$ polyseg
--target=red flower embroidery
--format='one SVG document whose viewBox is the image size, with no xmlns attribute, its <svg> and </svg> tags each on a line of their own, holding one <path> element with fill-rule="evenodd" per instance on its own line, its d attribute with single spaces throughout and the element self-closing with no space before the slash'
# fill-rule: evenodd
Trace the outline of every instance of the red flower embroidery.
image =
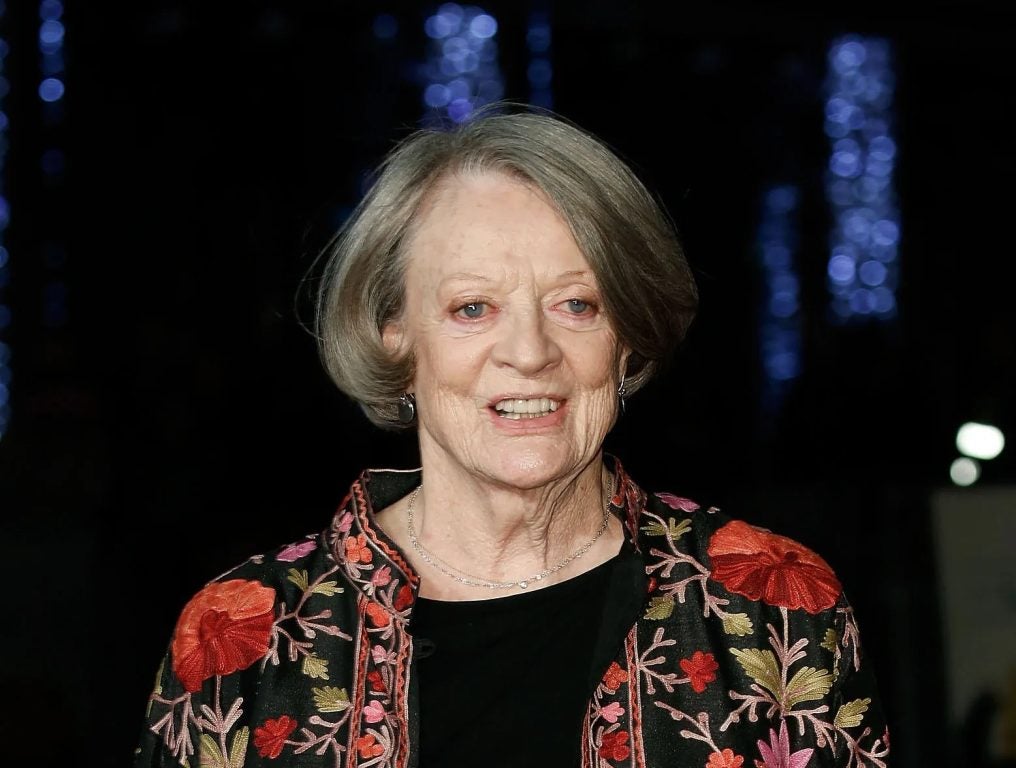
<svg viewBox="0 0 1016 768">
<path fill-rule="evenodd" d="M 379 692 L 385 691 L 385 685 L 380 672 L 376 670 L 373 670 L 367 674 L 367 680 L 372 691 Z"/>
<path fill-rule="evenodd" d="M 707 683 L 714 681 L 716 677 L 715 671 L 719 668 L 713 654 L 696 651 L 690 659 L 682 659 L 679 663 L 683 671 L 689 676 L 692 688 L 697 693 L 701 693 L 706 689 Z"/>
<path fill-rule="evenodd" d="M 627 672 L 616 662 L 612 662 L 603 677 L 603 683 L 608 690 L 612 693 L 616 691 L 621 684 L 627 682 L 629 678 Z"/>
<path fill-rule="evenodd" d="M 618 730 L 610 733 L 606 733 L 602 736 L 601 743 L 598 753 L 601 758 L 611 760 L 624 760 L 630 755 L 630 749 L 626 744 L 630 734 L 624 730 Z"/>
<path fill-rule="evenodd" d="M 705 768 L 741 768 L 744 760 L 742 756 L 736 755 L 731 749 L 727 748 L 719 752 L 715 752 L 710 755 Z"/>
<path fill-rule="evenodd" d="M 731 521 L 713 534 L 707 551 L 712 561 L 712 578 L 718 581 L 729 591 L 771 604 L 792 609 L 804 608 L 807 612 L 815 614 L 834 605 L 841 591 L 841 585 L 830 566 L 819 556 L 807 548 L 791 539 L 760 530 L 742 521 Z"/>
<path fill-rule="evenodd" d="M 345 547 L 347 560 L 352 563 L 371 563 L 373 555 L 372 550 L 366 545 L 366 534 L 358 534 L 356 537 L 350 536 L 345 540 Z"/>
<path fill-rule="evenodd" d="M 356 746 L 361 758 L 369 758 L 379 756 L 384 753 L 384 746 L 376 743 L 375 735 L 369 734 L 359 737 L 356 741 Z"/>
<path fill-rule="evenodd" d="M 391 618 L 389 614 L 379 603 L 373 602 L 368 602 L 365 608 L 365 611 L 370 621 L 375 627 L 379 628 L 388 626 Z"/>
<path fill-rule="evenodd" d="M 413 603 L 413 593 L 411 587 L 407 584 L 401 587 L 398 591 L 394 603 L 394 607 L 396 611 L 402 611 Z"/>
<path fill-rule="evenodd" d="M 283 715 L 277 719 L 267 719 L 263 725 L 254 729 L 254 743 L 258 750 L 260 756 L 275 759 L 280 755 L 287 738 L 297 728 L 297 722 L 287 715 Z"/>
<path fill-rule="evenodd" d="M 273 621 L 275 590 L 255 581 L 235 579 L 208 585 L 194 596 L 182 610 L 172 642 L 173 669 L 187 691 L 197 692 L 205 680 L 217 675 L 224 675 L 250 666 L 267 652 Z"/>
</svg>

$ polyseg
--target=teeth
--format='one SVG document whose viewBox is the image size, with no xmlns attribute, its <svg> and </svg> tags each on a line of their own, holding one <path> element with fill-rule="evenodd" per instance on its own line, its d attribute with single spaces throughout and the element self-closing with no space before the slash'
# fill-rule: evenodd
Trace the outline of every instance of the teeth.
<svg viewBox="0 0 1016 768">
<path fill-rule="evenodd" d="M 530 399 L 507 399 L 497 402 L 494 407 L 503 417 L 515 419 L 544 416 L 558 409 L 559 402 L 546 398 L 534 398 Z"/>
</svg>

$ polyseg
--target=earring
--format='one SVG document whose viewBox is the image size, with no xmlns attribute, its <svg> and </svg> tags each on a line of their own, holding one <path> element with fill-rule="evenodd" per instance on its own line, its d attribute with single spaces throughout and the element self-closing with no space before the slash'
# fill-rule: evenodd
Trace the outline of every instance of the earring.
<svg viewBox="0 0 1016 768">
<path fill-rule="evenodd" d="M 414 422 L 416 417 L 415 400 L 414 396 L 410 393 L 405 393 L 400 396 L 397 407 L 398 411 L 398 419 L 401 424 L 405 425 L 409 425 Z"/>
<path fill-rule="evenodd" d="M 625 376 L 623 373 L 618 387 L 617 392 L 620 402 L 621 410 L 623 414 L 625 411 L 625 396 L 626 392 L 625 381 Z"/>
</svg>

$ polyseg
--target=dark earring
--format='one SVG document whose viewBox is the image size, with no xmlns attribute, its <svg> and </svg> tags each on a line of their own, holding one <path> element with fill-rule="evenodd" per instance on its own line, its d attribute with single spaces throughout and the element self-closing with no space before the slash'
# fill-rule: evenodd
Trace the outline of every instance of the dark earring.
<svg viewBox="0 0 1016 768">
<path fill-rule="evenodd" d="M 622 414 L 625 410 L 625 395 L 627 391 L 625 385 L 625 377 L 623 373 L 618 387 L 617 392 L 620 402 Z"/>
<path fill-rule="evenodd" d="M 410 393 L 405 393 L 400 396 L 398 403 L 398 419 L 401 424 L 408 425 L 413 423 L 416 417 L 415 400 L 414 396 Z"/>
</svg>

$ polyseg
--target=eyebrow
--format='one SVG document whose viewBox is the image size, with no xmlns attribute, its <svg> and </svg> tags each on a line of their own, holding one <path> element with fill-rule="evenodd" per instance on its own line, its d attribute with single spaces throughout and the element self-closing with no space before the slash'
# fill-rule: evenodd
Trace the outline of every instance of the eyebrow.
<svg viewBox="0 0 1016 768">
<path fill-rule="evenodd" d="M 498 280 L 482 274 L 463 272 L 456 272 L 442 279 L 440 285 L 443 286 L 451 282 L 458 281 L 476 281 L 486 283 L 496 283 Z M 584 278 L 592 275 L 592 270 L 571 270 L 558 274 L 555 279 L 559 280 L 567 278 Z"/>
</svg>

